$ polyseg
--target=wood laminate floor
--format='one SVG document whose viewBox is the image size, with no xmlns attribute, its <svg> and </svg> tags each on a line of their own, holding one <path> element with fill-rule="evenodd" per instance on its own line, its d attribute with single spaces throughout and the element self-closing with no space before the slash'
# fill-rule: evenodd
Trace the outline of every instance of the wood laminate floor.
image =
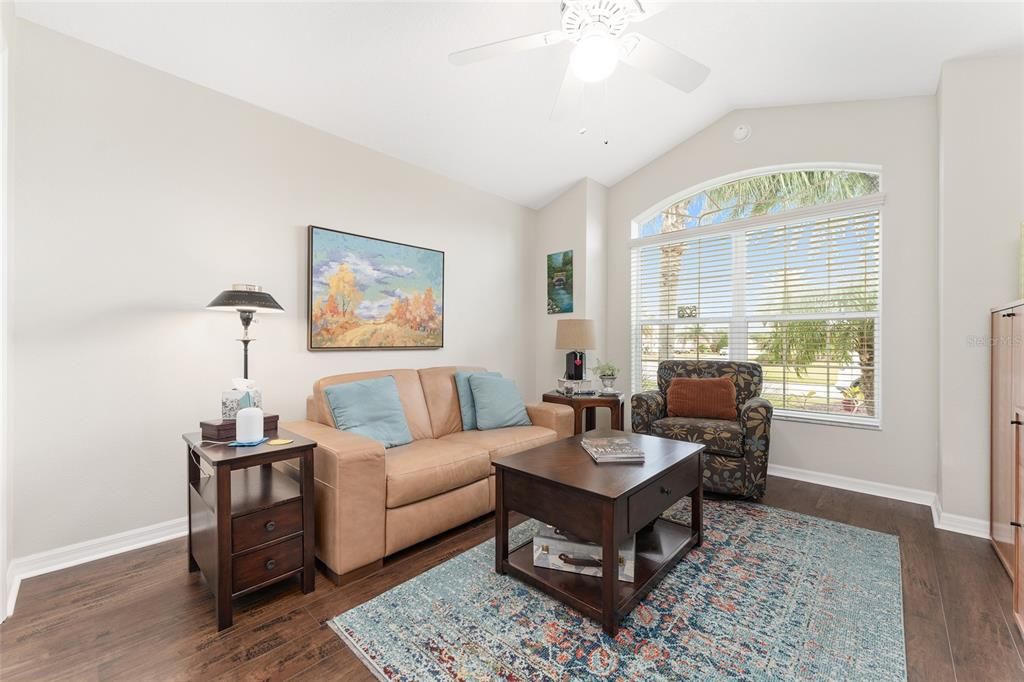
<svg viewBox="0 0 1024 682">
<path fill-rule="evenodd" d="M 304 596 L 293 581 L 238 600 L 232 629 L 216 632 L 212 597 L 199 575 L 187 573 L 184 539 L 171 541 L 24 581 L 15 614 L 0 626 L 0 678 L 6 681 L 63 679 L 84 680 L 302 679 L 370 680 L 374 678 L 323 622 L 491 537 L 494 517 L 489 516 L 390 558 L 380 573 L 343 587 L 335 587 L 318 573 L 316 591 Z M 934 529 L 928 507 L 771 477 L 765 504 L 900 536 L 907 657 L 910 681 L 1024 681 L 1024 645 L 1010 615 L 1011 582 L 986 541 Z"/>
</svg>

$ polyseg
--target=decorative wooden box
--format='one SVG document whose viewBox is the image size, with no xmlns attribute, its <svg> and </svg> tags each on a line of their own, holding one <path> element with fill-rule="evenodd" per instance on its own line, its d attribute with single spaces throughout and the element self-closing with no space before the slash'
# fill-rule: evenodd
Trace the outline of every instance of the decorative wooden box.
<svg viewBox="0 0 1024 682">
<path fill-rule="evenodd" d="M 533 566 L 601 577 L 603 572 L 602 561 L 602 546 L 597 543 L 586 542 L 567 532 L 543 523 L 541 528 L 533 539 Z M 618 558 L 618 580 L 633 583 L 635 572 L 636 541 L 635 535 L 622 542 L 619 547 Z"/>
<path fill-rule="evenodd" d="M 225 442 L 234 441 L 236 434 L 236 420 L 232 419 L 218 419 L 216 420 L 208 420 L 200 422 L 202 439 L 207 440 L 221 442 Z M 264 435 L 269 435 L 277 432 L 279 417 L 275 414 L 264 414 Z"/>
</svg>

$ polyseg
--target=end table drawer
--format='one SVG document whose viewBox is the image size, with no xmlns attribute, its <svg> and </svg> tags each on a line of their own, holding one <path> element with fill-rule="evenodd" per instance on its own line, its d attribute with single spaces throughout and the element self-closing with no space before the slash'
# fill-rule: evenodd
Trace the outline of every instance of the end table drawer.
<svg viewBox="0 0 1024 682">
<path fill-rule="evenodd" d="M 699 458 L 694 457 L 656 479 L 644 487 L 630 495 L 627 502 L 628 514 L 627 533 L 633 535 L 657 518 L 670 506 L 697 487 L 699 473 L 697 464 Z"/>
<path fill-rule="evenodd" d="M 232 552 L 240 552 L 295 533 L 302 530 L 302 515 L 301 500 L 297 499 L 292 501 L 238 517 L 232 520 Z"/>
<path fill-rule="evenodd" d="M 303 566 L 302 538 L 301 536 L 243 555 L 234 557 L 233 564 L 233 592 L 236 593 L 263 583 L 276 577 L 300 568 Z"/>
</svg>

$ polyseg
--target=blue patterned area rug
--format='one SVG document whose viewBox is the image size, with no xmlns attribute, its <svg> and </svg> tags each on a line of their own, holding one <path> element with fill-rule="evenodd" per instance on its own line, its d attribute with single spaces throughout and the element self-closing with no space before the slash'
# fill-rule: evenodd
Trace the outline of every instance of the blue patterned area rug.
<svg viewBox="0 0 1024 682">
<path fill-rule="evenodd" d="M 596 623 L 513 578 L 493 573 L 494 543 L 492 539 L 333 619 L 329 624 L 381 680 L 765 680 L 906 680 L 899 538 L 754 503 L 706 501 L 705 545 L 690 552 L 621 623 L 614 641 Z M 532 535 L 537 523 L 529 520 L 512 530 L 512 547 Z M 690 518 L 687 499 L 665 514 L 687 524 Z"/>
</svg>

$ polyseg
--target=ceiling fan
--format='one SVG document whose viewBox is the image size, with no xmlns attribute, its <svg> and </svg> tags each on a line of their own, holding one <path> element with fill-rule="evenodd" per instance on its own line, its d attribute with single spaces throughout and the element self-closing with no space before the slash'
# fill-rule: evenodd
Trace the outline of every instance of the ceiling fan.
<svg viewBox="0 0 1024 682">
<path fill-rule="evenodd" d="M 645 72 L 684 92 L 692 92 L 705 80 L 710 71 L 708 67 L 674 50 L 639 33 L 625 33 L 630 24 L 646 20 L 656 12 L 645 8 L 638 0 L 563 0 L 561 4 L 561 29 L 517 37 L 451 53 L 448 61 L 460 66 L 508 54 L 569 42 L 575 43 L 551 118 L 560 118 L 572 103 L 578 101 L 585 84 L 603 81 L 613 73 L 620 62 Z"/>
</svg>

